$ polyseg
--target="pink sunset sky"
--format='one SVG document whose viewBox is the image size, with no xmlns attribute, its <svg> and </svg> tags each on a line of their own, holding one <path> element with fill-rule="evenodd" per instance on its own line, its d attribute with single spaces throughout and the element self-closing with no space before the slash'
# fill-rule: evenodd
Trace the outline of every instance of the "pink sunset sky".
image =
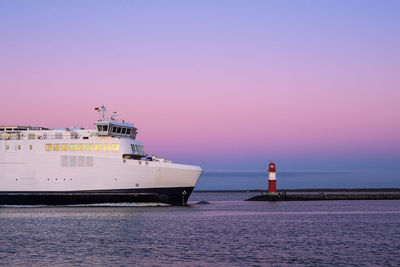
<svg viewBox="0 0 400 267">
<path fill-rule="evenodd" d="M 37 125 L 54 128 L 75 126 L 90 127 L 100 117 L 93 108 L 103 104 L 119 113 L 119 118 L 133 122 L 139 129 L 138 140 L 142 140 L 148 153 L 167 157 L 179 162 L 197 164 L 211 170 L 223 169 L 262 170 L 270 159 L 276 161 L 286 170 L 307 170 L 390 169 L 400 173 L 400 22 L 399 1 L 129 1 L 0 1 L 0 124 Z"/>
</svg>

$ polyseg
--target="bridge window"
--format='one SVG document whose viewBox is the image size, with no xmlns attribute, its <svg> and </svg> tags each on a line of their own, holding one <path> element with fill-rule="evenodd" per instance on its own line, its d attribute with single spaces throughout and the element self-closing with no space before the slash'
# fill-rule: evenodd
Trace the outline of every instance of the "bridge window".
<svg viewBox="0 0 400 267">
<path fill-rule="evenodd" d="M 114 126 L 112 129 L 112 132 L 115 133 L 116 133 L 117 127 Z"/>
<path fill-rule="evenodd" d="M 131 131 L 131 129 L 129 127 L 126 132 L 127 135 L 130 135 Z"/>
<path fill-rule="evenodd" d="M 103 127 L 103 131 L 108 131 L 108 125 L 103 125 L 102 129 Z"/>
<path fill-rule="evenodd" d="M 117 127 L 117 133 L 121 133 L 121 127 Z"/>
<path fill-rule="evenodd" d="M 122 128 L 122 132 L 120 133 L 125 134 L 126 132 L 126 128 Z"/>
</svg>

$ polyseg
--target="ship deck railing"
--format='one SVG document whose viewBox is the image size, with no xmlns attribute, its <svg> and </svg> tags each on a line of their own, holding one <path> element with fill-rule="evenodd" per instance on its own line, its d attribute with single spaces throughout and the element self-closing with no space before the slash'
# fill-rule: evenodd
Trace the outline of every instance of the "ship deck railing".
<svg viewBox="0 0 400 267">
<path fill-rule="evenodd" d="M 56 134 L 52 135 L 46 134 L 35 134 L 9 133 L 5 133 L 7 134 L 0 133 L 0 140 L 60 140 L 65 139 L 69 140 L 74 139 L 72 140 L 81 139 L 87 139 L 90 137 L 85 135 L 80 135 L 76 132 L 70 132 L 72 133 L 67 135 L 63 134 Z M 91 133 L 90 136 L 97 136 L 97 133 Z"/>
</svg>

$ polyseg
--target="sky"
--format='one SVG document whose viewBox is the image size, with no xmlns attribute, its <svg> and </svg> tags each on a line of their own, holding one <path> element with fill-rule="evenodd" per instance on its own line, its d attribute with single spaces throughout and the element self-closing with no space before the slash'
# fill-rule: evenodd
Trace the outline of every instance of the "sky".
<svg viewBox="0 0 400 267">
<path fill-rule="evenodd" d="M 275 161 L 279 171 L 389 171 L 400 185 L 400 1 L 312 1 L 222 1 L 39 1 L 0 0 L 0 124 L 37 125 L 54 128 L 76 126 L 92 128 L 99 116 L 93 108 L 102 104 L 119 113 L 119 118 L 133 122 L 139 130 L 137 139 L 143 142 L 148 153 L 166 157 L 178 162 L 200 165 L 206 170 L 264 170 L 269 161 Z"/>
</svg>

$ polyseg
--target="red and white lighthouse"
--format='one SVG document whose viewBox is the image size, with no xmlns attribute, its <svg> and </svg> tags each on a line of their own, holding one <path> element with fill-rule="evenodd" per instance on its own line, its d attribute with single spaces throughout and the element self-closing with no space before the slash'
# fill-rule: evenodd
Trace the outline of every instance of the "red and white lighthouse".
<svg viewBox="0 0 400 267">
<path fill-rule="evenodd" d="M 276 184 L 276 172 L 275 163 L 271 162 L 269 165 L 269 170 L 268 187 L 268 194 L 275 194 L 277 193 Z"/>
</svg>

